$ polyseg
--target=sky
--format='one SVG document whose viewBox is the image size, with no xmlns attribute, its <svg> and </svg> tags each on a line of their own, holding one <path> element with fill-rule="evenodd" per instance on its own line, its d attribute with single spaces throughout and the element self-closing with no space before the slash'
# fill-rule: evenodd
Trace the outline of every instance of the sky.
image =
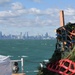
<svg viewBox="0 0 75 75">
<path fill-rule="evenodd" d="M 60 21 L 59 14 L 60 10 L 64 10 L 65 20 L 65 24 L 67 24 L 69 22 L 74 23 L 75 21 L 75 0 L 0 0 L 0 31 L 2 31 L 2 33 L 8 35 L 10 34 L 15 35 L 19 35 L 21 31 L 24 34 L 26 34 L 28 31 L 29 35 L 44 35 L 47 31 L 49 35 L 55 37 L 56 37 L 55 28 L 56 30 L 59 26 L 60 28 Z"/>
</svg>

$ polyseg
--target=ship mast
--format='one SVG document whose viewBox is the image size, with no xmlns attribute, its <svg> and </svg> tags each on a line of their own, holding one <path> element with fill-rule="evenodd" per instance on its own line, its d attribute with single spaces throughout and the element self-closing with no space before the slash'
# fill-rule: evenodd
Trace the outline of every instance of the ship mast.
<svg viewBox="0 0 75 75">
<path fill-rule="evenodd" d="M 63 26 L 65 25 L 64 18 L 64 11 L 62 9 L 60 12 L 60 25 Z"/>
<path fill-rule="evenodd" d="M 65 25 L 64 16 L 64 11 L 62 9 L 60 12 L 60 26 L 63 27 L 63 30 Z M 64 50 L 64 39 L 62 37 L 62 44 L 63 42 L 62 47 L 63 52 Z M 65 35 L 66 42 L 67 40 L 66 36 Z M 63 31 L 60 32 L 63 33 Z M 65 34 L 66 35 L 66 31 Z"/>
</svg>

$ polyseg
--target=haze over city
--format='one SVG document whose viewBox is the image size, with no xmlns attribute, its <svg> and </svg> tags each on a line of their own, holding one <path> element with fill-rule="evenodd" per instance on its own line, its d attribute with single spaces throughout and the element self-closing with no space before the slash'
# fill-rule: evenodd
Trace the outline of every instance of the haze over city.
<svg viewBox="0 0 75 75">
<path fill-rule="evenodd" d="M 0 31 L 4 32 L 2 33 L 7 35 L 9 34 L 13 34 L 11 35 L 15 34 L 16 35 L 20 33 L 21 31 L 24 35 L 25 32 L 29 32 L 30 35 L 45 34 L 47 32 L 54 37 L 56 36 L 55 29 L 59 27 L 60 26 L 59 13 L 60 10 L 64 10 L 65 18 L 65 24 L 69 22 L 70 22 L 74 23 L 75 21 L 75 1 L 73 0 L 74 1 L 70 0 L 61 0 L 63 1 L 59 0 L 0 0 Z"/>
</svg>

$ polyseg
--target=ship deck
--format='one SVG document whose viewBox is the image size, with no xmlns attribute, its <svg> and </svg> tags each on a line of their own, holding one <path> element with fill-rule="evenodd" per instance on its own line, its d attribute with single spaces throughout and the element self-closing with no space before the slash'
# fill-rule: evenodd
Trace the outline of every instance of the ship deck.
<svg viewBox="0 0 75 75">
<path fill-rule="evenodd" d="M 25 75 L 25 73 L 17 73 L 15 74 L 11 74 L 14 75 Z"/>
</svg>

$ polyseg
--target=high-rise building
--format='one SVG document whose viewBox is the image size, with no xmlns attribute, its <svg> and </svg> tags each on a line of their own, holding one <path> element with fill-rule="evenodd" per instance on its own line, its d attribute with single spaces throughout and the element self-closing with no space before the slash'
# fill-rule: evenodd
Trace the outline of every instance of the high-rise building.
<svg viewBox="0 0 75 75">
<path fill-rule="evenodd" d="M 24 38 L 22 36 L 22 32 L 20 32 L 20 39 Z"/>
<path fill-rule="evenodd" d="M 2 32 L 0 30 L 0 40 L 2 37 Z"/>
<path fill-rule="evenodd" d="M 45 36 L 46 38 L 49 37 L 48 33 L 46 32 Z"/>
</svg>

